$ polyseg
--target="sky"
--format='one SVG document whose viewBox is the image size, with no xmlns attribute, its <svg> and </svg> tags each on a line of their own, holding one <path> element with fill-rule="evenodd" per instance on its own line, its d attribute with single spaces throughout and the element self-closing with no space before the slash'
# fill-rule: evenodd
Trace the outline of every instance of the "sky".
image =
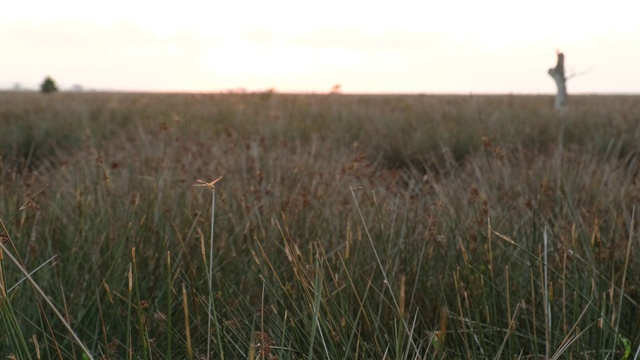
<svg viewBox="0 0 640 360">
<path fill-rule="evenodd" d="M 331 0 L 316 1 L 282 0 L 184 1 L 116 0 L 102 2 L 71 0 L 23 0 L 4 3 L 0 15 L 0 88 L 11 88 L 17 83 L 24 88 L 36 88 L 45 76 L 51 76 L 63 89 L 78 85 L 86 89 L 118 91 L 155 91 L 208 92 L 241 89 L 260 91 L 272 88 L 280 92 L 326 92 L 339 83 L 345 93 L 555 93 L 555 84 L 546 71 L 555 65 L 557 48 L 565 53 L 566 74 L 580 73 L 568 82 L 568 93 L 640 93 L 640 5 L 627 0 L 611 0 L 606 2 L 546 0 L 527 2 L 508 0 L 458 1 L 404 0 L 389 1 Z"/>
</svg>

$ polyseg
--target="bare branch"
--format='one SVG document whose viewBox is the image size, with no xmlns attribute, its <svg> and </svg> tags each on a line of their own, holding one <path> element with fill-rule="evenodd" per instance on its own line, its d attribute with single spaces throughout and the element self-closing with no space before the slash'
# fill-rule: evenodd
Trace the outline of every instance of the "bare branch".
<svg viewBox="0 0 640 360">
<path fill-rule="evenodd" d="M 566 79 L 567 80 L 571 79 L 572 78 L 585 75 L 589 73 L 593 70 L 593 68 L 589 68 L 589 69 L 582 71 L 578 72 L 574 72 L 567 76 Z"/>
</svg>

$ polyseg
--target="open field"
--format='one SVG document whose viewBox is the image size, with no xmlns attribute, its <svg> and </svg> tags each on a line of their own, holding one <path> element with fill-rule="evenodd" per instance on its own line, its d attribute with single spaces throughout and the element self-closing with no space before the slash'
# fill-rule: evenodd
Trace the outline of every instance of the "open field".
<svg viewBox="0 0 640 360">
<path fill-rule="evenodd" d="M 608 96 L 575 96 L 566 115 L 553 112 L 551 96 L 378 96 L 253 94 L 204 95 L 63 93 L 49 95 L 0 92 L 0 219 L 3 223 L 0 268 L 0 357 L 59 359 L 79 358 L 352 359 L 635 359 L 640 349 L 640 242 L 638 238 L 640 127 L 640 97 Z M 212 189 L 194 186 L 199 178 L 208 181 L 221 177 L 215 188 L 215 227 L 211 243 Z M 24 281 L 22 270 L 32 272 L 31 281 Z"/>
</svg>

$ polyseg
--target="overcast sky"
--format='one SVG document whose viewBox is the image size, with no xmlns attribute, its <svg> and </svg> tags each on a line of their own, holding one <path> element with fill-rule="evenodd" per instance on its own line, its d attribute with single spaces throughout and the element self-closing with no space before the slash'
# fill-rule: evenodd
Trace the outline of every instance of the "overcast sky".
<svg viewBox="0 0 640 360">
<path fill-rule="evenodd" d="M 312 2 L 287 0 L 181 1 L 114 0 L 107 2 L 68 0 L 23 0 L 4 3 L 0 15 L 0 87 L 11 87 L 15 82 L 34 87 L 50 74 L 63 88 L 78 84 L 88 88 L 111 90 L 174 91 L 217 91 L 243 87 L 250 91 L 274 88 L 279 91 L 325 92 L 340 83 L 345 92 L 496 93 L 554 93 L 555 86 L 546 69 L 555 66 L 557 48 L 565 52 L 567 73 L 589 71 L 586 75 L 573 78 L 568 84 L 569 92 L 640 93 L 640 6 L 628 0 L 601 2 L 546 0 L 527 2 L 499 0 L 420 1 L 416 0 L 374 1 L 327 0 Z"/>
</svg>

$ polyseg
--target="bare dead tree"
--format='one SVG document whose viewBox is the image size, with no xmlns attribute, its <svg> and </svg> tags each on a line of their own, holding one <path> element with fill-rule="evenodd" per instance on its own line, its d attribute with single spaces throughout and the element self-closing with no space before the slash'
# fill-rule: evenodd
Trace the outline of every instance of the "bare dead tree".
<svg viewBox="0 0 640 360">
<path fill-rule="evenodd" d="M 571 79 L 575 77 L 584 75 L 591 72 L 592 68 L 584 71 L 578 72 L 573 71 L 570 75 L 565 75 L 564 62 L 564 54 L 558 50 L 556 51 L 557 57 L 557 63 L 555 68 L 550 68 L 548 71 L 549 75 L 553 78 L 556 84 L 558 89 L 555 100 L 555 109 L 560 111 L 566 109 L 568 101 L 568 97 L 567 93 L 566 82 Z"/>
<path fill-rule="evenodd" d="M 568 100 L 567 94 L 566 83 L 567 79 L 565 75 L 564 66 L 564 55 L 561 51 L 557 51 L 557 63 L 555 68 L 550 68 L 548 71 L 549 75 L 553 78 L 557 86 L 557 92 L 555 100 L 555 110 L 562 110 L 566 108 Z"/>
</svg>

